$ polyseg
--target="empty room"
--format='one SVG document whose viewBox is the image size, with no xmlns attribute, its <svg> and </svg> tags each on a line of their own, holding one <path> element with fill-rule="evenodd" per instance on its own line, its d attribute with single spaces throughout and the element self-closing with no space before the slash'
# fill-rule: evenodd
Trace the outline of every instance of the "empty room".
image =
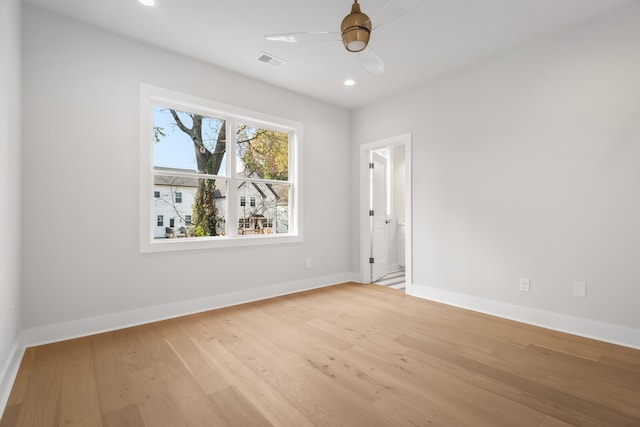
<svg viewBox="0 0 640 427">
<path fill-rule="evenodd" d="M 638 0 L 400 0 L 260 1 L 180 0 L 3 0 L 0 4 L 0 223 L 0 426 L 512 426 L 516 427 L 640 426 L 640 10 Z"/>
</svg>

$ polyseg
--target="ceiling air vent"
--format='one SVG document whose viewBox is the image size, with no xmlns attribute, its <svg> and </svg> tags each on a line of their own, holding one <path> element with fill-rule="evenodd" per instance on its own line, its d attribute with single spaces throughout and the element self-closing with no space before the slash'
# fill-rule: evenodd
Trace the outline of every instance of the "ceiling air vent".
<svg viewBox="0 0 640 427">
<path fill-rule="evenodd" d="M 257 58 L 258 61 L 269 65 L 276 68 L 287 62 L 284 60 L 276 57 L 270 54 L 263 52 Z"/>
</svg>

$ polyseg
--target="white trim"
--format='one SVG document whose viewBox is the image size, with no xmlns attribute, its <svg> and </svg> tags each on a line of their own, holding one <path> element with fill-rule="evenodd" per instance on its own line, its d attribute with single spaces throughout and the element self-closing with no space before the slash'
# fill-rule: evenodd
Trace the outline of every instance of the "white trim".
<svg viewBox="0 0 640 427">
<path fill-rule="evenodd" d="M 0 420 L 4 414 L 12 388 L 14 384 L 24 354 L 25 348 L 23 344 L 22 336 L 20 333 L 16 339 L 12 349 L 0 373 Z"/>
<path fill-rule="evenodd" d="M 128 311 L 31 328 L 23 331 L 23 343 L 28 347 L 66 340 L 153 322 L 216 309 L 323 287 L 354 280 L 354 274 L 345 273 L 340 274 L 260 287 L 168 304 L 149 307 Z"/>
<path fill-rule="evenodd" d="M 140 176 L 139 181 L 139 249 L 141 253 L 160 252 L 271 244 L 296 243 L 303 241 L 302 173 L 303 127 L 302 123 L 170 90 L 142 83 L 140 87 L 139 172 Z M 288 233 L 238 237 L 231 233 L 227 236 L 193 238 L 189 239 L 168 239 L 154 240 L 152 231 L 155 220 L 150 194 L 153 189 L 153 161 L 152 142 L 153 117 L 152 110 L 154 104 L 160 104 L 205 115 L 227 119 L 230 125 L 238 121 L 289 133 L 290 137 L 289 156 L 289 180 L 285 183 L 290 185 L 289 201 L 290 205 L 289 214 L 290 219 Z M 232 184 L 238 179 L 235 175 L 235 147 L 233 143 L 235 135 L 232 131 L 227 146 L 227 165 L 231 175 L 225 178 Z M 237 224 L 237 214 L 230 208 L 227 213 L 232 215 L 228 218 L 227 225 Z M 227 204 L 233 198 L 233 194 L 227 194 Z M 247 177 L 246 181 L 255 181 Z M 205 175 L 208 179 L 213 176 Z"/>
<path fill-rule="evenodd" d="M 407 290 L 407 294 L 418 297 L 495 316 L 533 325 L 562 332 L 633 348 L 640 349 L 640 330 L 619 325 L 611 324 L 528 307 L 473 296 L 425 286 L 415 285 Z"/>
<path fill-rule="evenodd" d="M 369 234 L 368 200 L 368 174 L 369 152 L 380 148 L 403 145 L 405 149 L 405 219 L 406 225 L 405 248 L 405 271 L 406 287 L 407 293 L 413 284 L 412 253 L 412 227 L 413 223 L 412 206 L 412 134 L 407 133 L 401 135 L 360 145 L 359 163 L 360 177 L 360 202 L 358 216 L 360 224 L 360 270 L 360 281 L 367 284 L 370 280 L 368 272 L 369 268 L 368 260 L 369 246 L 368 238 Z"/>
</svg>

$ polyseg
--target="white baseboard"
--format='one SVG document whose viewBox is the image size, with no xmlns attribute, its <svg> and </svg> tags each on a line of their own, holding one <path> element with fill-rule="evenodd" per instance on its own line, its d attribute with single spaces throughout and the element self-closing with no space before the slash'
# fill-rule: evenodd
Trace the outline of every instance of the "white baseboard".
<svg viewBox="0 0 640 427">
<path fill-rule="evenodd" d="M 357 275 L 353 273 L 340 274 L 254 288 L 163 305 L 142 308 L 137 310 L 127 311 L 31 328 L 23 331 L 23 338 L 24 346 L 28 347 L 101 333 L 186 315 L 279 296 L 356 280 Z"/>
<path fill-rule="evenodd" d="M 640 349 L 640 330 L 619 325 L 611 324 L 523 306 L 452 292 L 445 290 L 415 284 L 407 288 L 407 294 L 418 297 L 495 316 L 517 321 L 558 331 L 633 348 Z"/>
<path fill-rule="evenodd" d="M 22 336 L 18 334 L 13 347 L 0 373 L 0 419 L 2 418 L 14 383 L 24 354 L 25 347 L 23 344 Z"/>
</svg>

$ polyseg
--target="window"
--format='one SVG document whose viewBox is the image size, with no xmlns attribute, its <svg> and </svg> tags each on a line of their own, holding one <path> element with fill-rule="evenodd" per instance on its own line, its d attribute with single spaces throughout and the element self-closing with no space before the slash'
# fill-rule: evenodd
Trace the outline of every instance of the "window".
<svg viewBox="0 0 640 427">
<path fill-rule="evenodd" d="M 301 187 L 299 181 L 299 163 L 302 133 L 302 124 L 146 85 L 141 85 L 141 169 L 140 176 L 141 194 L 149 194 L 153 191 L 154 198 L 141 200 L 140 237 L 140 251 L 145 252 L 293 242 L 302 240 Z M 161 226 L 165 215 L 185 224 L 182 239 L 167 239 L 164 231 L 152 227 L 148 218 L 156 218 L 156 225 Z"/>
</svg>

